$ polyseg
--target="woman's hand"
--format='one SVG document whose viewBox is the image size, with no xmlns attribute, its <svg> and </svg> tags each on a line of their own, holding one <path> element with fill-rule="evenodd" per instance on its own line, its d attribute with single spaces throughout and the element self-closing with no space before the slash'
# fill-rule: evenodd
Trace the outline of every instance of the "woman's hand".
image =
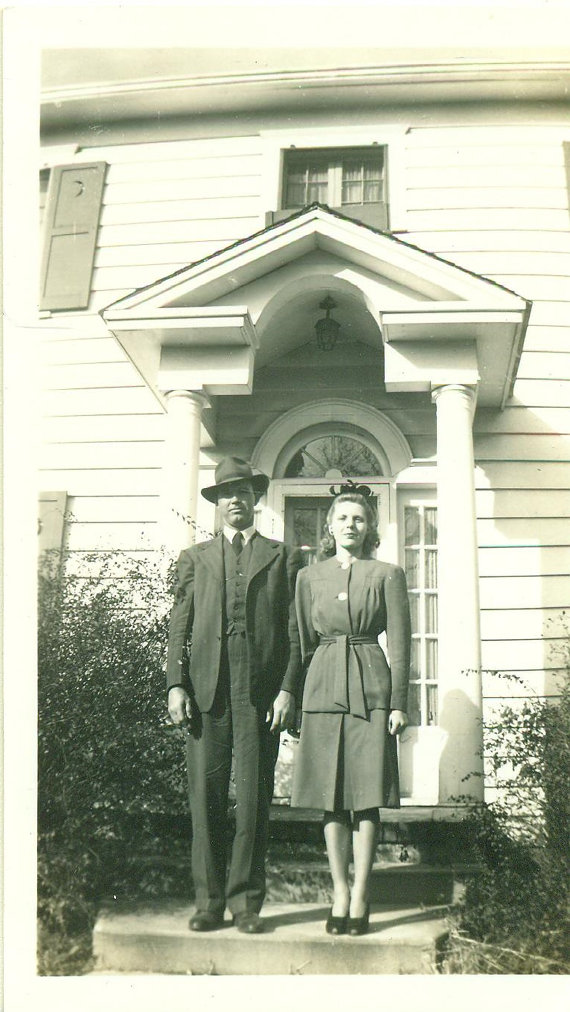
<svg viewBox="0 0 570 1012">
<path fill-rule="evenodd" d="M 401 733 L 408 725 L 408 720 L 407 713 L 403 711 L 394 709 L 390 711 L 388 725 L 389 733 L 393 736 Z"/>
</svg>

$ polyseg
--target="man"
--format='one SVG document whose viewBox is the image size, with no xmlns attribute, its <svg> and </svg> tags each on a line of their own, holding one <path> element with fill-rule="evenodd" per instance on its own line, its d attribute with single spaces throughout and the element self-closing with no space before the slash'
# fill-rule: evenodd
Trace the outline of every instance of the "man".
<svg viewBox="0 0 570 1012">
<path fill-rule="evenodd" d="M 226 904 L 239 931 L 251 934 L 264 930 L 259 914 L 265 895 L 265 856 L 268 838 L 269 817 L 280 732 L 293 722 L 300 669 L 300 651 L 294 604 L 295 583 L 301 554 L 254 531 L 254 507 L 270 482 L 264 474 L 254 474 L 249 464 L 237 457 L 227 457 L 216 466 L 215 484 L 201 491 L 204 498 L 217 504 L 223 530 L 216 538 L 182 551 L 178 563 L 178 588 L 170 622 L 167 675 L 169 713 L 175 724 L 187 723 L 187 767 L 192 826 L 192 870 L 196 895 L 196 909 L 188 925 L 194 931 L 208 931 L 222 926 Z M 235 832 L 227 874 L 227 811 L 232 749 L 235 767 Z"/>
</svg>

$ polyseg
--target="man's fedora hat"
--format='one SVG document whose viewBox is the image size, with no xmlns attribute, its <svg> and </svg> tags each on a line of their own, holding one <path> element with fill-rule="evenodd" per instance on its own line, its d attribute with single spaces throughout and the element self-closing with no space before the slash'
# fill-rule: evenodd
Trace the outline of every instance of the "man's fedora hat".
<svg viewBox="0 0 570 1012">
<path fill-rule="evenodd" d="M 215 472 L 215 484 L 201 490 L 201 495 L 210 502 L 216 503 L 218 495 L 223 486 L 236 481 L 245 480 L 251 483 L 254 493 L 259 496 L 263 495 L 269 486 L 269 478 L 263 473 L 254 474 L 249 463 L 238 457 L 231 456 L 222 459 L 217 465 Z"/>
</svg>

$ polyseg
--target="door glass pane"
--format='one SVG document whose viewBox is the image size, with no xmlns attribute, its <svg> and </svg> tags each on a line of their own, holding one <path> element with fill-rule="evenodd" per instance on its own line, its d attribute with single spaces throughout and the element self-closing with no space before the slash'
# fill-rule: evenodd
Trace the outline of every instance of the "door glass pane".
<svg viewBox="0 0 570 1012">
<path fill-rule="evenodd" d="M 419 633 L 419 596 L 410 593 L 409 599 L 412 633 Z"/>
<path fill-rule="evenodd" d="M 438 629 L 438 597 L 434 594 L 426 595 L 425 604 L 425 629 L 426 633 L 437 633 Z"/>
<path fill-rule="evenodd" d="M 418 544 L 420 539 L 419 516 L 418 510 L 414 508 L 405 508 L 404 514 L 405 530 L 405 545 Z"/>
<path fill-rule="evenodd" d="M 427 725 L 434 725 L 438 723 L 438 691 L 437 686 L 431 685 L 427 685 Z"/>
<path fill-rule="evenodd" d="M 406 549 L 405 554 L 405 570 L 408 588 L 409 589 L 416 589 L 419 585 L 419 552 L 415 549 Z"/>
<path fill-rule="evenodd" d="M 433 680 L 437 680 L 437 649 L 438 645 L 436 640 L 428 639 L 426 642 L 426 673 L 425 671 L 426 678 Z"/>
<path fill-rule="evenodd" d="M 420 640 L 417 638 L 413 638 L 411 645 L 411 657 L 410 674 L 411 678 L 419 678 L 421 673 L 420 652 Z"/>
<path fill-rule="evenodd" d="M 426 550 L 426 576 L 425 583 L 427 588 L 437 588 L 437 552 L 433 550 Z"/>
<path fill-rule="evenodd" d="M 422 724 L 421 717 L 420 692 L 422 687 L 417 683 L 410 683 L 408 697 L 408 708 L 407 712 L 409 724 L 413 726 L 418 726 Z"/>
<path fill-rule="evenodd" d="M 437 545 L 437 508 L 425 508 L 424 512 L 425 520 L 425 542 L 429 545 Z"/>
</svg>

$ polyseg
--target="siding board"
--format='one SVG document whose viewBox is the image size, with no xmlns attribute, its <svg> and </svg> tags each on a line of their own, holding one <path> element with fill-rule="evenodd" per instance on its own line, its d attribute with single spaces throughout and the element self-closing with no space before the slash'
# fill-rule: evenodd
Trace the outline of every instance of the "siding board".
<svg viewBox="0 0 570 1012">
<path fill-rule="evenodd" d="M 550 576 L 541 578 L 536 576 L 524 577 L 481 577 L 480 582 L 481 606 L 484 608 L 501 607 L 507 600 L 513 608 L 562 607 L 567 604 L 568 580 L 566 576 Z"/>
<path fill-rule="evenodd" d="M 478 555 L 480 576 L 531 576 L 536 574 L 543 575 L 570 575 L 570 546 L 541 546 L 539 547 L 489 548 L 480 549 Z"/>
<path fill-rule="evenodd" d="M 480 548 L 502 546 L 529 546 L 566 545 L 568 541 L 568 520 L 564 518 L 506 518 L 499 520 L 477 520 L 477 540 Z M 501 607 L 511 602 L 507 594 L 502 601 L 497 601 L 493 605 L 483 603 L 483 607 Z M 568 600 L 560 602 L 552 602 L 551 606 L 568 605 Z M 533 606 L 546 605 L 545 601 Z"/>
<path fill-rule="evenodd" d="M 43 415 L 50 417 L 58 417 L 120 415 L 145 415 L 153 412 L 159 414 L 162 410 L 157 400 L 146 387 L 141 385 L 128 387 L 81 389 L 52 389 L 44 392 L 39 396 Z"/>
<path fill-rule="evenodd" d="M 560 638 L 567 637 L 570 627 L 568 612 L 565 608 L 554 608 L 546 609 L 542 608 L 533 610 L 526 609 L 523 616 L 518 609 L 481 610 L 481 635 L 484 640 L 501 640 L 520 639 L 523 632 L 526 637 L 534 639 L 540 639 L 546 637 Z"/>
<path fill-rule="evenodd" d="M 91 496 L 158 495 L 161 486 L 162 472 L 159 468 L 146 467 L 137 469 L 131 468 L 98 469 L 88 468 L 81 470 L 68 470 L 64 469 L 52 470 L 42 468 L 39 477 L 41 487 L 56 487 L 65 488 L 70 496 Z"/>
<path fill-rule="evenodd" d="M 147 440 L 156 441 L 164 438 L 164 414 L 144 414 L 134 415 L 130 414 L 98 415 L 46 418 L 42 432 L 44 443 L 65 443 L 122 442 Z"/>
</svg>

